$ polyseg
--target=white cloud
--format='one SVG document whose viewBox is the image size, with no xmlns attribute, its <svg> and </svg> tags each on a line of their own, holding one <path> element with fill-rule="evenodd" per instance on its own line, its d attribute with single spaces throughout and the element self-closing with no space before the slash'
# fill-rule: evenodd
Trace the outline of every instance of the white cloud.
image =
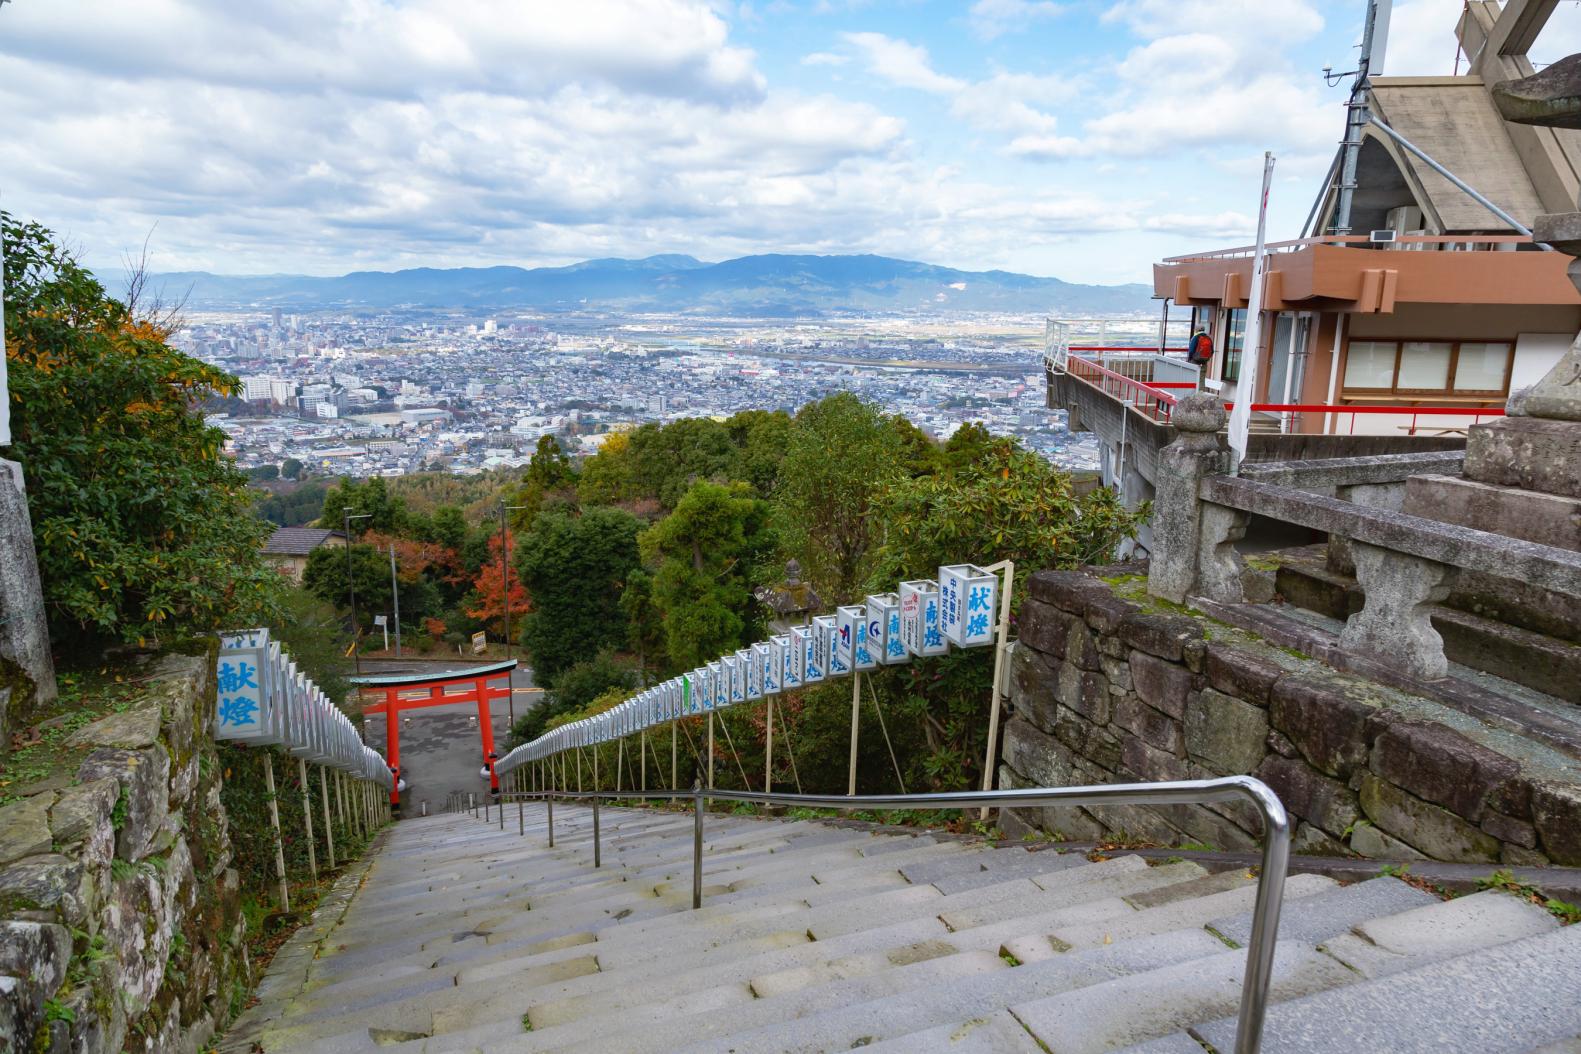
<svg viewBox="0 0 1581 1054">
<path fill-rule="evenodd" d="M 800 61 L 802 65 L 811 66 L 841 66 L 849 62 L 849 56 L 831 52 L 816 52 L 805 55 Z"/>
<path fill-rule="evenodd" d="M 843 34 L 845 40 L 863 52 L 870 69 L 874 74 L 896 85 L 939 94 L 954 94 L 967 86 L 965 81 L 938 73 L 932 67 L 929 55 L 925 48 L 875 32 L 853 32 Z"/>
<path fill-rule="evenodd" d="M 992 40 L 1010 31 L 1024 28 L 1036 21 L 1058 16 L 1066 12 L 1066 6 L 1049 0 L 976 0 L 969 12 L 973 32 L 982 39 Z"/>
</svg>

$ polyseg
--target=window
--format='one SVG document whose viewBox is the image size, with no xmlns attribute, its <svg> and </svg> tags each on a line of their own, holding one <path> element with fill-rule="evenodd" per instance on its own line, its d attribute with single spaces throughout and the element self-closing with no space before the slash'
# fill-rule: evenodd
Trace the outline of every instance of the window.
<svg viewBox="0 0 1581 1054">
<path fill-rule="evenodd" d="M 1226 313 L 1225 337 L 1223 351 L 1223 366 L 1221 378 L 1226 381 L 1238 381 L 1245 336 L 1246 320 L 1246 309 L 1230 309 Z"/>
<path fill-rule="evenodd" d="M 1427 395 L 1499 396 L 1505 394 L 1514 347 L 1508 342 L 1387 341 L 1352 340 L 1347 346 L 1344 386 L 1346 394 L 1398 396 L 1408 400 Z"/>
</svg>

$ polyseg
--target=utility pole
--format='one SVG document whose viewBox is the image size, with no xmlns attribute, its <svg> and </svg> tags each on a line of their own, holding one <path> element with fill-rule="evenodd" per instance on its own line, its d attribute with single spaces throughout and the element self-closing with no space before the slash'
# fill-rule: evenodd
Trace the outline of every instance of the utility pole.
<svg viewBox="0 0 1581 1054">
<path fill-rule="evenodd" d="M 357 674 L 361 676 L 360 653 L 357 649 L 360 632 L 353 572 L 351 520 L 371 518 L 371 514 L 354 514 L 348 509 L 343 509 L 343 530 L 345 535 L 347 572 L 353 635 L 352 650 Z"/>
<path fill-rule="evenodd" d="M 513 635 L 511 629 L 509 591 L 510 576 L 509 555 L 509 534 L 506 515 L 508 511 L 520 511 L 527 506 L 507 506 L 503 497 L 499 503 L 502 569 L 502 600 L 504 616 L 504 635 L 506 643 L 508 659 L 513 657 Z M 514 687 L 512 683 L 508 700 L 508 718 L 511 728 L 514 729 Z M 514 680 L 513 674 L 508 683 Z"/>
<path fill-rule="evenodd" d="M 1392 0 L 1368 0 L 1366 18 L 1357 68 L 1351 72 L 1352 82 L 1347 108 L 1346 134 L 1341 144 L 1342 151 L 1335 211 L 1330 233 L 1337 236 L 1346 236 L 1352 232 L 1352 211 L 1357 179 L 1357 171 L 1363 132 L 1371 118 L 1368 96 L 1371 76 L 1382 73 L 1392 5 Z M 1348 74 L 1334 74 L 1331 67 L 1326 67 L 1323 76 L 1332 87 Z"/>
<path fill-rule="evenodd" d="M 395 623 L 396 646 L 395 651 L 396 657 L 400 657 L 402 653 L 401 636 L 401 628 L 399 618 L 398 578 L 397 580 L 395 549 L 392 541 L 389 549 L 392 586 L 392 596 L 393 616 Z"/>
</svg>

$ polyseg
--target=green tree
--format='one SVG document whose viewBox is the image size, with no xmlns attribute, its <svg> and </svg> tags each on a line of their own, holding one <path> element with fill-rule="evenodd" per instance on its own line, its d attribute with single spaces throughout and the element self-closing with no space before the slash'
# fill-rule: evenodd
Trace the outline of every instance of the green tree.
<svg viewBox="0 0 1581 1054">
<path fill-rule="evenodd" d="M 544 435 L 539 439 L 521 487 L 516 491 L 511 504 L 522 507 L 513 514 L 513 520 L 519 529 L 529 528 L 550 497 L 558 492 L 563 502 L 574 501 L 576 475 L 569 459 L 553 435 Z"/>
<path fill-rule="evenodd" d="M 642 523 L 624 511 L 608 508 L 590 508 L 579 517 L 562 510 L 546 510 L 514 545 L 517 568 L 535 607 L 524 621 L 522 639 L 531 656 L 538 683 L 553 687 L 559 674 L 581 659 L 604 648 L 625 645 L 626 625 L 619 598 L 629 573 L 640 564 L 636 539 Z"/>
<path fill-rule="evenodd" d="M 903 452 L 899 434 L 883 413 L 851 393 L 839 393 L 803 407 L 794 420 L 774 497 L 776 520 L 786 552 L 800 560 L 808 581 L 827 602 L 840 603 L 853 598 L 871 571 L 878 537 L 877 523 L 870 507 L 879 491 L 902 472 Z"/>
<path fill-rule="evenodd" d="M 468 527 L 461 509 L 452 505 L 445 505 L 438 508 L 428 522 L 425 541 L 431 541 L 459 553 L 466 544 L 468 536 Z"/>
<path fill-rule="evenodd" d="M 4 251 L 5 329 L 13 430 L 12 456 L 22 463 L 28 478 L 28 499 L 52 632 L 58 640 L 140 640 L 199 632 L 262 618 L 270 608 L 279 578 L 263 561 L 258 548 L 269 528 L 251 515 L 246 478 L 224 454 L 225 432 L 209 426 L 195 407 L 204 399 L 237 391 L 236 379 L 169 346 L 175 320 L 148 316 L 107 295 L 101 284 L 45 228 L 0 214 Z"/>
<path fill-rule="evenodd" d="M 740 412 L 727 419 L 723 424 L 737 452 L 731 477 L 751 483 L 760 495 L 770 495 L 776 487 L 792 424 L 791 416 L 783 411 L 748 410 Z"/>
<path fill-rule="evenodd" d="M 612 689 L 628 693 L 636 686 L 637 676 L 629 666 L 618 661 L 610 651 L 600 651 L 589 659 L 575 663 L 562 671 L 553 689 L 545 692 L 540 703 L 516 721 L 512 731 L 513 743 L 528 742 L 538 737 L 554 719 L 581 710 Z"/>
<path fill-rule="evenodd" d="M 289 587 L 281 591 L 278 618 L 272 622 L 272 632 L 302 671 L 334 701 L 346 698 L 351 688 L 349 680 L 353 663 L 345 657 L 348 640 L 344 625 L 337 615 L 335 606 L 305 589 Z"/>
<path fill-rule="evenodd" d="M 246 470 L 245 474 L 250 480 L 262 482 L 269 482 L 279 479 L 281 474 L 278 464 L 267 464 Z"/>
<path fill-rule="evenodd" d="M 620 608 L 625 617 L 628 631 L 628 645 L 637 656 L 639 670 L 646 685 L 649 674 L 664 667 L 665 643 L 663 617 L 654 601 L 652 576 L 643 568 L 635 568 L 628 575 L 620 600 Z"/>
<path fill-rule="evenodd" d="M 321 527 L 339 530 L 344 526 L 343 511 L 348 510 L 353 514 L 367 514 L 368 518 L 351 521 L 353 536 L 372 530 L 385 534 L 404 535 L 412 528 L 412 517 L 403 498 L 392 493 L 384 477 L 373 477 L 365 480 L 342 479 L 326 493 L 319 523 Z"/>
<path fill-rule="evenodd" d="M 355 584 L 360 627 L 371 627 L 373 615 L 390 610 L 391 590 L 388 554 L 369 545 L 353 544 L 350 548 L 350 581 Z M 303 587 L 323 601 L 349 612 L 350 596 L 348 585 L 348 553 L 341 547 L 319 546 L 309 557 L 303 576 Z M 416 617 L 418 613 L 414 611 L 409 615 L 406 606 L 408 594 L 403 590 L 403 616 Z"/>
<path fill-rule="evenodd" d="M 644 559 L 653 572 L 652 601 L 662 616 L 667 653 L 672 669 L 689 669 L 741 646 L 759 629 L 756 607 L 751 590 L 761 564 L 773 554 L 774 539 L 770 529 L 771 509 L 746 483 L 720 484 L 697 482 L 680 501 L 673 513 L 644 532 L 639 541 Z"/>
<path fill-rule="evenodd" d="M 299 459 L 287 457 L 284 461 L 280 470 L 283 477 L 290 480 L 295 480 L 299 479 L 303 468 L 303 464 Z"/>
</svg>

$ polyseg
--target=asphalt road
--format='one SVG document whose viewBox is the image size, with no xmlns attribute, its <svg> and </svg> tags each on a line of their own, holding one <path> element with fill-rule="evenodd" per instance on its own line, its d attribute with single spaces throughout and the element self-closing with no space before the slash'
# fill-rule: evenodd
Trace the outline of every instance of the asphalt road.
<svg viewBox="0 0 1581 1054">
<path fill-rule="evenodd" d="M 457 704 L 402 711 L 399 741 L 402 775 L 408 785 L 402 796 L 403 816 L 420 816 L 425 802 L 430 813 L 442 810 L 451 791 L 477 794 L 481 803 L 489 788 L 488 780 L 479 773 L 484 763 L 477 704 Z M 491 700 L 491 723 L 498 753 L 503 754 L 509 730 L 511 701 L 518 718 L 541 699 L 541 692 L 533 686 L 531 669 L 519 666 L 512 674 L 513 700 Z M 363 673 L 440 673 L 471 668 L 482 663 L 461 661 L 363 660 Z M 385 714 L 371 714 L 366 717 L 366 741 L 382 753 L 387 753 Z"/>
</svg>

